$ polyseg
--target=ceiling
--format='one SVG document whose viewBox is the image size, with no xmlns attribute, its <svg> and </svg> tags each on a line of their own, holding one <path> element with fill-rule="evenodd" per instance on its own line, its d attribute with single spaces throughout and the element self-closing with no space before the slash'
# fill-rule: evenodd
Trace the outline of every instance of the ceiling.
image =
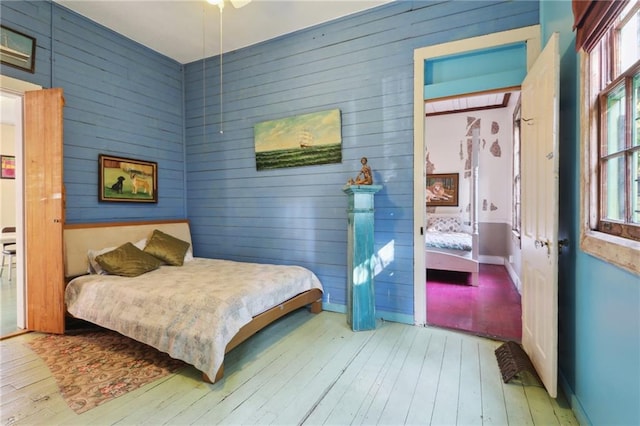
<svg viewBox="0 0 640 426">
<path fill-rule="evenodd" d="M 53 0 L 57 3 L 183 64 L 220 54 L 220 21 L 222 16 L 222 53 L 229 52 L 341 17 L 384 4 L 394 0 L 253 0 L 244 7 L 236 9 L 227 0 L 221 16 L 219 7 L 203 0 Z"/>
<path fill-rule="evenodd" d="M 467 112 L 491 109 L 506 108 L 512 109 L 516 105 L 519 95 L 519 91 L 514 92 L 504 92 L 486 93 L 466 96 L 462 95 L 457 97 L 431 101 L 425 101 L 425 116 L 432 116 L 456 113 Z"/>
<path fill-rule="evenodd" d="M 220 54 L 220 9 L 204 0 L 54 0 L 55 2 L 181 63 L 187 63 Z M 246 6 L 236 9 L 226 0 L 222 15 L 222 49 L 223 53 L 251 45 L 383 4 L 394 0 L 253 0 Z M 517 100 L 517 94 L 505 100 L 504 93 L 490 93 L 478 95 L 425 102 L 425 114 L 436 115 L 481 109 L 511 107 Z M 0 106 L 5 104 L 0 96 Z M 7 118 L 11 114 L 1 114 Z"/>
</svg>

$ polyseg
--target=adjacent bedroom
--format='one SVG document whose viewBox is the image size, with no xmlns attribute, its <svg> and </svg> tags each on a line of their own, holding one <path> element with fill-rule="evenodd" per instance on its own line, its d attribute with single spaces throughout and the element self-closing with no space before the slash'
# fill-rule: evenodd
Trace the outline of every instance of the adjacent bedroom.
<svg viewBox="0 0 640 426">
<path fill-rule="evenodd" d="M 426 198 L 425 263 L 427 270 L 427 324 L 469 332 L 502 340 L 521 340 L 521 306 L 518 273 L 520 266 L 520 241 L 519 237 L 520 207 L 519 91 L 485 93 L 425 102 Z"/>
</svg>

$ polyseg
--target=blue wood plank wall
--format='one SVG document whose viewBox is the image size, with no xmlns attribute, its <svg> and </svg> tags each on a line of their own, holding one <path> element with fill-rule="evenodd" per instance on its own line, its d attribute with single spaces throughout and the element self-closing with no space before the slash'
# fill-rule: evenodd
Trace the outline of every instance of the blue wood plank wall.
<svg viewBox="0 0 640 426">
<path fill-rule="evenodd" d="M 66 217 L 68 223 L 182 217 L 186 216 L 186 197 L 184 171 L 183 69 L 182 65 L 49 1 L 1 2 L 2 24 L 33 36 L 37 39 L 36 73 L 32 74 L 8 67 L 2 67 L 3 74 L 47 87 L 61 87 L 64 91 L 64 180 L 66 188 Z M 158 204 L 98 203 L 98 157 L 100 153 L 157 162 L 159 173 L 158 178 L 159 200 Z"/>
<path fill-rule="evenodd" d="M 538 23 L 538 3 L 525 1 L 457 1 L 453 2 L 401 1 L 223 55 L 223 101 L 221 114 L 219 91 L 219 57 L 188 64 L 185 68 L 186 149 L 188 208 L 194 234 L 194 246 L 197 255 L 249 261 L 301 264 L 313 270 L 323 282 L 325 308 L 343 311 L 346 300 L 347 197 L 340 191 L 348 178 L 356 175 L 360 167 L 359 157 L 367 156 L 376 182 L 384 187 L 375 197 L 376 310 L 382 318 L 413 323 L 413 52 L 416 48 Z M 255 167 L 253 127 L 258 122 L 339 107 L 342 114 L 343 159 L 341 164 L 301 167 L 257 172 Z"/>
</svg>

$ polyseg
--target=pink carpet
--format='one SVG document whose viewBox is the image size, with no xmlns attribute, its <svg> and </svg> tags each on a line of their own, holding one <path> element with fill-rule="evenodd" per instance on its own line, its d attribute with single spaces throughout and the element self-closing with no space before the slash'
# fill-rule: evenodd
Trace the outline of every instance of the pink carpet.
<svg viewBox="0 0 640 426">
<path fill-rule="evenodd" d="M 498 265 L 480 264 L 479 286 L 475 287 L 470 285 L 470 274 L 447 271 L 427 270 L 427 323 L 431 325 L 470 332 L 478 335 L 491 337 L 501 340 L 514 340 L 520 342 L 521 338 L 521 302 L 520 297 L 504 266 Z"/>
</svg>

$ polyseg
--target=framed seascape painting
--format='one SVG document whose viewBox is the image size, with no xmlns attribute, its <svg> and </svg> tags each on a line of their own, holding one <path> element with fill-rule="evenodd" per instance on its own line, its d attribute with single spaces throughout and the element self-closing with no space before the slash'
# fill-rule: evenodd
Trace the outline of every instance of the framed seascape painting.
<svg viewBox="0 0 640 426">
<path fill-rule="evenodd" d="M 35 73 L 35 56 L 36 40 L 32 37 L 4 26 L 0 26 L 0 63 L 18 68 L 31 73 Z"/>
<path fill-rule="evenodd" d="M 427 174 L 426 203 L 428 207 L 435 206 L 458 206 L 459 178 L 459 173 L 452 173 L 448 174 Z"/>
<path fill-rule="evenodd" d="M 112 156 L 100 154 L 99 159 L 99 201 L 131 202 L 152 203 L 157 203 L 158 199 L 157 174 L 157 163 L 152 162 Z"/>
<path fill-rule="evenodd" d="M 341 130 L 341 115 L 339 109 L 334 109 L 257 123 L 254 127 L 256 170 L 262 170 L 334 163 L 341 163 L 342 159 L 341 152 L 342 145 Z"/>
</svg>

